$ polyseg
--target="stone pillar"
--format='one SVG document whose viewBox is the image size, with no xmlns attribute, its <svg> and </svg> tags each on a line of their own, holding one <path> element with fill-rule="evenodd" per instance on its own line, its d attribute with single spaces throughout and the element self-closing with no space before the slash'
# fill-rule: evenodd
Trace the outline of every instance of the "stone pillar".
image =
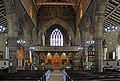
<svg viewBox="0 0 120 81">
<path fill-rule="evenodd" d="M 25 44 L 23 45 L 24 49 L 24 56 L 25 56 L 23 60 L 26 60 L 28 64 L 29 65 L 23 65 L 27 68 L 24 69 L 30 70 L 31 69 L 30 56 L 30 51 L 29 53 L 30 49 L 29 50 L 30 46 L 30 43 L 32 39 L 30 41 L 30 34 L 31 36 L 30 31 L 30 26 L 31 28 L 30 23 L 29 21 L 27 24 L 23 24 L 23 33 L 24 31 L 23 39 L 25 40 Z"/>
<path fill-rule="evenodd" d="M 23 37 L 26 42 L 24 45 L 25 50 L 24 48 L 25 59 L 29 61 L 30 59 L 29 53 L 30 43 L 32 39 L 30 39 L 30 35 L 29 31 L 30 33 L 29 27 L 31 26 L 27 25 L 23 27 L 24 29 L 23 28 L 24 32 L 24 37 Z M 28 22 L 28 24 L 29 24 L 29 23 Z"/>
<path fill-rule="evenodd" d="M 39 70 L 40 67 L 40 55 L 39 54 L 35 55 L 37 56 L 37 66 Z"/>
<path fill-rule="evenodd" d="M 75 55 L 74 53 L 75 57 L 74 55 L 74 69 L 78 70 L 82 68 L 80 66 L 81 62 L 80 57 L 81 57 L 78 51 Z"/>
<path fill-rule="evenodd" d="M 9 51 L 10 59 L 9 58 L 10 62 L 9 72 L 11 72 L 12 73 L 17 71 L 17 42 L 18 30 L 17 32 L 18 25 L 18 21 L 16 13 L 16 7 L 13 5 L 15 5 L 14 0 L 4 0 L 6 10 L 6 14 L 7 22 L 8 32 L 7 36 L 8 42 Z"/>
<path fill-rule="evenodd" d="M 33 45 L 37 45 L 38 43 L 37 30 L 35 26 L 32 31 L 32 35 L 33 43 L 32 41 Z"/>
<path fill-rule="evenodd" d="M 35 70 L 39 69 L 35 66 L 37 66 L 37 53 L 35 52 L 34 51 L 32 56 L 33 60 L 33 65 L 32 63 L 33 67 L 34 70 L 37 69 Z"/>
<path fill-rule="evenodd" d="M 10 38 L 9 36 L 8 40 L 8 44 L 9 52 L 9 64 L 10 68 L 9 66 L 9 72 L 12 73 L 16 72 L 17 70 L 17 62 L 18 58 L 17 51 L 17 44 L 16 43 L 17 39 L 15 38 Z"/>
<path fill-rule="evenodd" d="M 95 70 L 98 72 L 103 72 L 103 48 L 102 44 L 103 38 L 97 38 L 93 39 L 95 40 Z"/>
<path fill-rule="evenodd" d="M 102 67 L 103 63 L 103 49 L 102 45 L 103 37 L 103 26 L 105 15 L 104 17 L 105 13 L 105 9 L 107 0 L 99 0 L 96 2 L 95 9 L 96 7 L 95 12 L 94 21 L 93 25 L 94 29 L 94 33 L 95 47 L 95 71 L 98 72 L 103 72 L 103 65 Z"/>
<path fill-rule="evenodd" d="M 88 48 L 87 41 L 89 37 L 89 30 L 90 29 L 86 28 L 82 31 L 82 41 L 81 39 L 83 48 L 82 54 L 83 52 L 82 58 L 83 62 L 83 66 L 87 66 L 88 60 Z M 84 67 L 83 69 L 85 69 Z M 85 25 L 85 27 L 86 27 L 86 26 Z"/>
</svg>

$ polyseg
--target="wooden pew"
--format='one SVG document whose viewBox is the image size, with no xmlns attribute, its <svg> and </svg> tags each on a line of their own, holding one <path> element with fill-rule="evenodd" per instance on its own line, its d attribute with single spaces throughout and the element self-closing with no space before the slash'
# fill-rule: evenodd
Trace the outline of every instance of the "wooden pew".
<svg viewBox="0 0 120 81">
<path fill-rule="evenodd" d="M 105 81 L 103 80 L 107 81 L 105 80 L 110 79 L 108 81 L 111 79 L 111 80 L 116 81 L 116 80 L 119 81 L 120 79 L 120 73 L 112 73 L 108 72 L 100 73 L 92 72 L 82 71 L 76 70 L 78 71 L 72 70 L 68 71 L 70 70 L 67 71 L 66 69 L 67 74 L 66 79 L 66 81 L 73 81 L 71 80 L 76 81 L 82 81 L 87 80 L 85 81 L 89 80 L 87 81 L 91 80 L 89 81 L 96 80 L 100 80 Z"/>
<path fill-rule="evenodd" d="M 0 73 L 0 80 L 3 80 L 1 79 L 6 80 L 4 79 L 9 80 L 36 80 L 45 81 L 45 77 L 46 79 L 45 74 L 46 70 L 19 70 L 15 73 Z"/>
</svg>

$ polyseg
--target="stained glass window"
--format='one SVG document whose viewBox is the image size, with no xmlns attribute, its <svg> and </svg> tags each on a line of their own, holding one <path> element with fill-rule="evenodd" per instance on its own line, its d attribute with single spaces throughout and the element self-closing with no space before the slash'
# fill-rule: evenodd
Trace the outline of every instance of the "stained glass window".
<svg viewBox="0 0 120 81">
<path fill-rule="evenodd" d="M 63 46 L 63 35 L 60 30 L 56 28 L 57 29 L 54 29 L 50 37 L 50 46 Z"/>
</svg>

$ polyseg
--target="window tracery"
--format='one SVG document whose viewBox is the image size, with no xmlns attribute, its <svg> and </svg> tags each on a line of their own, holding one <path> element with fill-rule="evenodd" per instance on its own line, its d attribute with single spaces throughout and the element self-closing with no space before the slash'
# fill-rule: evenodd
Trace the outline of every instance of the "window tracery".
<svg viewBox="0 0 120 81">
<path fill-rule="evenodd" d="M 63 35 L 59 29 L 57 27 L 56 30 L 55 28 L 50 36 L 50 46 L 63 46 Z"/>
</svg>

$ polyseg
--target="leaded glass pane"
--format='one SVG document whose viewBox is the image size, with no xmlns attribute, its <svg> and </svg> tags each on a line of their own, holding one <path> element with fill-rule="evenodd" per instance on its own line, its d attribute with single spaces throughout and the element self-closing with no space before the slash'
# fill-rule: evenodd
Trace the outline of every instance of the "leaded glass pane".
<svg viewBox="0 0 120 81">
<path fill-rule="evenodd" d="M 60 30 L 56 28 L 55 31 L 54 29 L 50 37 L 50 46 L 63 46 L 63 35 Z"/>
</svg>

